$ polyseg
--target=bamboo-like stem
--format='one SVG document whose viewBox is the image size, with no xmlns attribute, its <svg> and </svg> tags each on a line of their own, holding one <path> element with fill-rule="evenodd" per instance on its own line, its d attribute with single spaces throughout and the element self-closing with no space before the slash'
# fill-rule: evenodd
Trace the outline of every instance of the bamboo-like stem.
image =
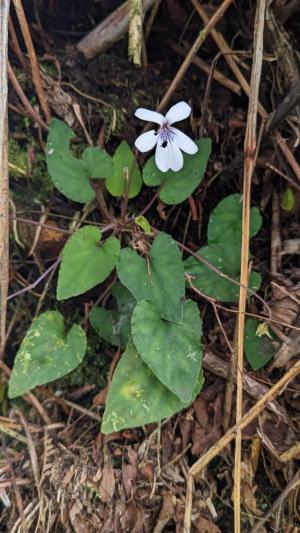
<svg viewBox="0 0 300 533">
<path fill-rule="evenodd" d="M 129 0 L 129 18 L 128 41 L 128 56 L 132 59 L 134 64 L 141 67 L 142 44 L 143 42 L 143 21 L 144 15 L 143 4 L 143 0 Z"/>
<path fill-rule="evenodd" d="M 7 125 L 7 41 L 8 37 L 7 33 L 9 8 L 9 0 L 5 0 L 0 3 L 0 360 L 4 357 L 6 322 L 6 302 L 8 287 L 8 240 L 9 224 L 8 220 L 9 192 L 8 174 Z"/>
<path fill-rule="evenodd" d="M 247 302 L 247 291 L 249 271 L 250 214 L 251 190 L 252 177 L 255 166 L 257 142 L 257 118 L 259 99 L 259 91 L 261 75 L 263 54 L 263 38 L 266 4 L 266 0 L 258 0 L 255 20 L 254 33 L 254 52 L 251 76 L 249 101 L 247 123 L 244 145 L 244 172 L 243 195 L 242 228 L 241 267 L 240 281 L 238 327 L 237 328 L 237 387 L 236 410 L 236 423 L 238 424 L 242 418 L 243 386 L 244 333 L 246 304 Z M 234 488 L 233 494 L 234 508 L 234 533 L 240 533 L 241 529 L 241 461 L 242 433 L 240 428 L 236 432 L 235 449 Z"/>
</svg>

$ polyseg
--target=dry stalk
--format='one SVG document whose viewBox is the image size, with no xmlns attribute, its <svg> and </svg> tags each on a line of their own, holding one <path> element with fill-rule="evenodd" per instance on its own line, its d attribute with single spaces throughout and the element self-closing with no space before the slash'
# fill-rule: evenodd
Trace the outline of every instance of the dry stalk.
<svg viewBox="0 0 300 533">
<path fill-rule="evenodd" d="M 39 100 L 47 122 L 49 124 L 51 120 L 51 115 L 45 93 L 41 79 L 40 73 L 35 51 L 27 22 L 23 8 L 21 0 L 13 0 L 14 5 L 24 40 L 28 53 L 32 71 L 32 76 L 35 87 L 37 94 Z"/>
<path fill-rule="evenodd" d="M 247 124 L 244 145 L 244 172 L 243 195 L 242 228 L 241 267 L 240 281 L 238 327 L 237 332 L 237 386 L 236 409 L 236 424 L 242 419 L 243 385 L 244 332 L 248 281 L 249 261 L 250 221 L 251 187 L 252 176 L 255 166 L 257 142 L 257 119 L 259 91 L 261 75 L 263 54 L 263 38 L 266 4 L 266 0 L 259 0 L 257 6 L 254 31 L 254 49 L 253 62 L 251 76 L 250 91 Z M 234 488 L 233 494 L 234 506 L 234 529 L 235 533 L 240 533 L 241 529 L 241 459 L 242 437 L 241 429 L 238 429 L 236 434 L 235 447 Z"/>
<path fill-rule="evenodd" d="M 9 195 L 8 170 L 7 133 L 7 41 L 8 37 L 7 33 L 9 8 L 9 0 L 5 0 L 0 3 L 0 358 L 1 360 L 4 356 L 6 321 L 6 302 L 8 287 L 8 217 Z"/>
</svg>

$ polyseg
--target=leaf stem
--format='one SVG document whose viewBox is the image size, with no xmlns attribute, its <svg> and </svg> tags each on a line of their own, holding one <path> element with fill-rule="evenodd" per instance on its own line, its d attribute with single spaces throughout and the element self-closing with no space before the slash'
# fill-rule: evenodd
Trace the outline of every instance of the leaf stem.
<svg viewBox="0 0 300 533">
<path fill-rule="evenodd" d="M 107 204 L 106 204 L 103 192 L 102 184 L 102 180 L 96 179 L 98 180 L 92 180 L 94 179 L 90 178 L 90 183 L 95 193 L 96 198 L 98 203 L 101 214 L 103 218 L 110 222 L 114 222 L 114 218 L 113 216 L 108 209 Z"/>
</svg>

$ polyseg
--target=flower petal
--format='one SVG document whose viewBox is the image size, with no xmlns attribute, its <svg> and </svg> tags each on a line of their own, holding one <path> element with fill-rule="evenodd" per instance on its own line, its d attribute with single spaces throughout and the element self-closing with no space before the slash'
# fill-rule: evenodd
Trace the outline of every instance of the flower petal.
<svg viewBox="0 0 300 533">
<path fill-rule="evenodd" d="M 157 112 L 153 111 L 143 108 L 138 108 L 135 113 L 136 117 L 149 122 L 152 122 L 156 123 L 160 125 L 162 124 L 164 120 L 164 116 L 161 114 Z"/>
<path fill-rule="evenodd" d="M 174 123 L 182 120 L 188 118 L 191 112 L 191 108 L 186 102 L 182 101 L 181 101 L 170 108 L 165 117 L 165 118 L 170 125 Z"/>
<path fill-rule="evenodd" d="M 189 137 L 178 129 L 173 127 L 172 126 L 171 131 L 171 132 L 175 134 L 177 143 L 178 143 L 180 149 L 186 153 L 191 155 L 197 153 L 198 149 L 198 147 L 194 141 Z"/>
<path fill-rule="evenodd" d="M 159 141 L 156 148 L 155 157 L 155 161 L 157 166 L 162 172 L 166 172 L 170 169 L 176 172 L 180 170 L 183 166 L 183 156 L 177 143 L 175 139 L 171 141 L 160 143 Z"/>
<path fill-rule="evenodd" d="M 156 133 L 154 129 L 149 131 L 142 134 L 136 139 L 135 144 L 136 148 L 141 152 L 146 152 L 150 150 L 156 145 L 158 138 L 157 131 Z"/>
</svg>

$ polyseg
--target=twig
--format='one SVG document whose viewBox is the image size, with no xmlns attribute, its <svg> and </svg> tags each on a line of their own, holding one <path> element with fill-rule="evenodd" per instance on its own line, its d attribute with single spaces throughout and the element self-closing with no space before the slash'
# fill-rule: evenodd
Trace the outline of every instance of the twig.
<svg viewBox="0 0 300 533">
<path fill-rule="evenodd" d="M 220 376 L 225 379 L 227 379 L 228 369 L 230 362 L 222 358 L 209 351 L 204 353 L 203 358 L 203 368 L 207 370 L 215 375 Z M 251 398 L 256 401 L 262 398 L 269 390 L 269 386 L 263 384 L 258 381 L 247 372 L 244 372 L 244 389 Z M 272 401 L 266 407 L 269 411 L 273 413 L 283 421 L 291 428 L 291 420 L 287 411 L 277 400 Z M 236 380 L 236 376 L 234 376 L 234 383 Z"/>
<path fill-rule="evenodd" d="M 249 96 L 250 94 L 250 86 L 240 70 L 234 57 L 234 53 L 229 46 L 221 33 L 212 28 L 211 35 L 222 53 L 224 54 L 224 58 L 228 64 L 245 93 Z M 300 167 L 281 135 L 277 132 L 275 133 L 274 139 L 297 177 L 300 181 Z M 206 13 L 206 12 L 198 0 L 191 0 L 191 1 L 205 24 L 209 23 L 209 18 Z M 268 116 L 267 112 L 260 102 L 258 102 L 258 111 L 262 119 L 266 120 Z"/>
<path fill-rule="evenodd" d="M 300 101 L 300 79 L 290 90 L 288 93 L 280 103 L 275 111 L 271 114 L 269 119 L 266 125 L 266 132 L 269 132 L 275 129 L 279 124 L 283 122 L 285 118 L 289 115 L 294 108 Z"/>
<path fill-rule="evenodd" d="M 96 197 L 102 217 L 109 222 L 113 222 L 114 221 L 114 217 L 113 216 L 108 209 L 108 208 L 105 201 L 101 180 L 96 180 L 90 179 L 90 183 L 95 193 Z"/>
<path fill-rule="evenodd" d="M 251 530 L 250 533 L 258 533 L 263 526 L 267 521 L 274 513 L 277 508 L 281 506 L 284 501 L 287 497 L 290 491 L 295 489 L 300 483 L 300 471 L 298 470 L 292 479 L 271 506 L 264 516 L 264 517 L 259 519 L 256 524 Z"/>
<path fill-rule="evenodd" d="M 179 84 L 182 80 L 194 57 L 197 53 L 200 47 L 203 43 L 214 27 L 217 24 L 233 1 L 234 0 L 223 0 L 221 5 L 214 14 L 209 20 L 204 28 L 200 31 L 199 35 L 191 48 L 176 74 L 173 80 L 169 86 L 158 107 L 156 111 L 162 111 L 169 101 Z"/>
<path fill-rule="evenodd" d="M 144 40 L 146 44 L 151 31 L 153 23 L 158 11 L 162 0 L 154 0 L 154 3 L 147 21 L 146 26 L 144 32 Z"/>
<path fill-rule="evenodd" d="M 254 51 L 251 77 L 247 125 L 244 146 L 244 151 L 245 155 L 244 162 L 243 203 L 242 222 L 242 237 L 240 282 L 239 307 L 237 339 L 237 384 L 236 407 L 236 423 L 238 424 L 242 418 L 243 386 L 244 331 L 245 321 L 245 314 L 247 298 L 247 292 L 246 288 L 248 284 L 249 258 L 250 225 L 251 184 L 253 172 L 255 167 L 255 159 L 257 144 L 257 118 L 259 91 L 261 75 L 263 54 L 263 38 L 266 4 L 266 0 L 259 0 L 257 4 L 254 31 Z M 235 533 L 240 533 L 241 529 L 241 456 L 242 434 L 239 428 L 236 433 L 235 448 L 234 489 L 233 499 L 234 501 L 234 529 Z"/>
<path fill-rule="evenodd" d="M 29 115 L 44 129 L 47 130 L 49 129 L 47 125 L 44 121 L 34 109 L 29 102 L 11 66 L 8 61 L 7 67 L 8 75 L 11 82 L 17 94 Z"/>
<path fill-rule="evenodd" d="M 19 290 L 12 294 L 7 297 L 7 301 L 11 300 L 17 296 L 35 288 L 48 274 L 58 266 L 61 260 L 60 256 L 54 263 L 37 278 L 34 282 L 27 286 Z"/>
<path fill-rule="evenodd" d="M 229 313 L 235 314 L 239 314 L 240 311 L 236 309 L 232 309 L 224 306 L 217 302 L 214 298 L 210 297 L 196 288 L 192 281 L 192 276 L 185 274 L 185 277 L 189 284 L 192 289 L 201 297 L 208 301 L 213 305 L 220 309 L 222 309 Z M 300 328 L 290 324 L 271 318 L 273 317 L 268 317 L 253 313 L 245 312 L 245 315 L 254 318 L 279 325 L 300 332 Z M 267 303 L 266 306 L 270 309 Z"/>
<path fill-rule="evenodd" d="M 15 9 L 21 29 L 24 40 L 28 53 L 32 71 L 32 76 L 34 84 L 37 94 L 39 100 L 47 122 L 49 124 L 51 120 L 51 115 L 45 92 L 42 83 L 38 64 L 31 36 L 25 15 L 22 4 L 21 0 L 13 0 L 14 5 Z"/>
<path fill-rule="evenodd" d="M 212 75 L 214 80 L 219 82 L 222 85 L 237 95 L 241 95 L 241 89 L 240 85 L 233 81 L 228 78 L 219 71 L 217 69 L 213 69 Z M 196 56 L 192 59 L 192 63 L 208 75 L 210 75 L 211 70 L 211 66 L 210 66 L 198 56 Z M 189 48 L 186 44 L 184 47 L 179 45 L 175 43 L 169 43 L 172 49 L 181 55 L 185 57 Z"/>
<path fill-rule="evenodd" d="M 77 44 L 77 47 L 84 55 L 89 60 L 99 53 L 104 51 L 123 36 L 128 31 L 129 21 L 129 3 L 127 0 L 98 25 Z M 151 7 L 155 0 L 143 0 L 144 13 Z"/>
<path fill-rule="evenodd" d="M 263 410 L 271 401 L 283 391 L 290 381 L 296 378 L 300 373 L 300 360 L 298 360 L 279 381 L 270 388 L 268 392 L 246 413 L 240 421 L 227 431 L 225 435 L 204 454 L 190 469 L 188 474 L 187 493 L 187 499 L 184 526 L 184 533 L 190 533 L 192 507 L 193 477 L 199 474 L 203 469 L 213 459 L 222 452 L 235 437 L 237 431 L 241 431 L 247 427 Z"/>
<path fill-rule="evenodd" d="M 9 0 L 5 0 L 0 3 L 0 360 L 4 357 L 6 322 L 6 302 L 8 287 L 8 248 L 9 216 L 8 212 L 9 200 L 8 167 L 7 138 L 7 71 L 6 67 L 7 57 L 7 28 L 9 9 Z"/>
<path fill-rule="evenodd" d="M 10 18 L 9 16 L 8 29 L 9 27 L 10 44 L 14 51 L 17 57 L 25 72 L 28 72 L 28 65 L 19 45 L 19 44 L 11 16 Z"/>
</svg>

